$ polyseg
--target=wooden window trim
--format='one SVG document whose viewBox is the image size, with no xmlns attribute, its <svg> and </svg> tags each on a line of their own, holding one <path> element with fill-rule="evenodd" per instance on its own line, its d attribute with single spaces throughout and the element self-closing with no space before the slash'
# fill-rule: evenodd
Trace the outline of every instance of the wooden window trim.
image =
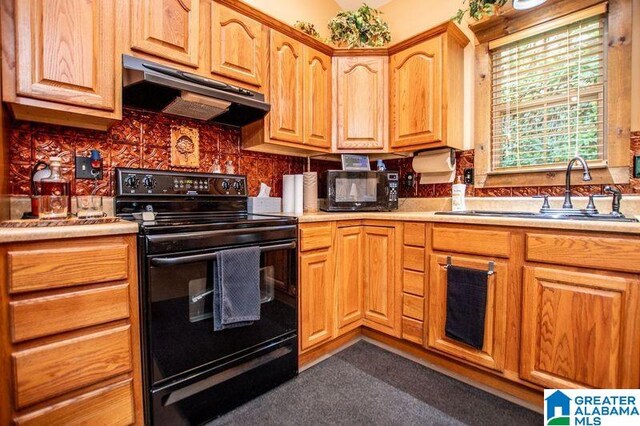
<svg viewBox="0 0 640 426">
<path fill-rule="evenodd" d="M 500 15 L 484 19 L 470 26 L 476 35 L 478 43 L 475 48 L 475 56 L 474 149 L 475 186 L 479 188 L 488 187 L 537 186 L 564 185 L 564 170 L 551 169 L 532 172 L 498 173 L 490 173 L 491 159 L 491 77 L 489 42 L 551 21 L 604 2 L 600 0 L 548 0 L 544 5 L 537 9 L 526 11 L 518 11 L 507 7 Z M 607 20 L 608 25 L 607 76 L 606 105 L 616 106 L 606 108 L 606 142 L 608 151 L 607 166 L 592 171 L 593 180 L 588 184 L 629 184 L 629 161 L 631 112 L 631 52 L 632 6 L 631 0 L 609 0 Z M 581 184 L 580 171 L 576 171 L 575 184 Z"/>
</svg>

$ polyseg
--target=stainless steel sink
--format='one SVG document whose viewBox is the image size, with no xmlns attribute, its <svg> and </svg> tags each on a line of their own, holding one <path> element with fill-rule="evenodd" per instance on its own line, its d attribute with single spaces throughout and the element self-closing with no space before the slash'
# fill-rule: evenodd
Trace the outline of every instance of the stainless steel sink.
<svg viewBox="0 0 640 426">
<path fill-rule="evenodd" d="M 517 211 L 493 211 L 471 210 L 459 211 L 436 212 L 437 215 L 468 216 L 495 217 L 520 218 L 541 219 L 570 220 L 588 220 L 614 222 L 638 222 L 636 218 L 631 218 L 616 216 L 609 214 L 594 214 L 582 213 L 578 214 L 572 213 L 563 213 L 559 212 L 549 213 L 527 212 Z"/>
</svg>

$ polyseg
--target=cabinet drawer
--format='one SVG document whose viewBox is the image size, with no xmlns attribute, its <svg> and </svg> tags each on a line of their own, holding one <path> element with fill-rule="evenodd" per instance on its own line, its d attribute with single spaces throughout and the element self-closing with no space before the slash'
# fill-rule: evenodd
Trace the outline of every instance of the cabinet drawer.
<svg viewBox="0 0 640 426">
<path fill-rule="evenodd" d="M 510 232 L 502 231 L 467 229 L 461 229 L 435 226 L 433 230 L 433 239 L 432 241 L 434 250 L 447 251 L 506 258 L 510 257 L 511 248 L 510 239 L 511 235 Z"/>
<path fill-rule="evenodd" d="M 22 408 L 32 404 L 105 379 L 131 370 L 131 334 L 129 324 L 118 327 L 100 331 L 91 334 L 80 336 L 17 352 L 12 355 L 15 375 L 14 391 L 16 408 Z"/>
<path fill-rule="evenodd" d="M 110 245 L 87 246 L 68 248 L 53 248 L 30 250 L 17 250 L 8 252 L 9 285 L 11 293 L 103 282 L 126 279 L 128 266 L 127 251 L 127 244 L 108 244 Z"/>
<path fill-rule="evenodd" d="M 424 273 L 417 272 L 408 270 L 403 270 L 403 292 L 408 293 L 419 296 L 424 296 L 425 286 L 424 277 Z"/>
<path fill-rule="evenodd" d="M 403 250 L 403 268 L 413 270 L 415 271 L 424 272 L 425 268 L 425 250 L 421 248 L 405 246 Z"/>
<path fill-rule="evenodd" d="M 425 224 L 421 223 L 409 223 L 404 223 L 404 244 L 407 245 L 421 247 L 425 247 L 426 238 L 425 229 Z"/>
<path fill-rule="evenodd" d="M 87 425 L 129 425 L 135 423 L 132 383 L 130 379 L 109 386 L 86 393 L 23 416 L 17 418 L 15 423 L 19 426 L 27 426 L 46 425 L 50 426 Z"/>
<path fill-rule="evenodd" d="M 10 320 L 12 336 L 12 341 L 17 342 L 37 337 L 45 336 L 129 317 L 129 287 L 127 283 L 113 286 L 73 292 L 38 298 L 10 302 Z"/>
<path fill-rule="evenodd" d="M 424 325 L 422 321 L 418 321 L 410 318 L 402 317 L 402 338 L 409 341 L 420 344 L 424 343 L 423 342 L 423 331 Z"/>
<path fill-rule="evenodd" d="M 567 235 L 544 234 L 528 233 L 526 237 L 526 257 L 528 261 L 534 261 L 572 266 L 590 267 L 599 269 L 623 271 L 637 273 L 640 269 L 640 259 L 637 255 L 640 251 L 640 240 L 634 240 L 619 238 Z"/>
<path fill-rule="evenodd" d="M 300 251 L 302 252 L 331 247 L 332 241 L 331 223 L 323 223 L 321 224 L 317 224 L 305 225 L 300 227 Z"/>
<path fill-rule="evenodd" d="M 422 321 L 424 318 L 424 298 L 407 294 L 403 294 L 403 298 L 402 315 L 407 317 Z"/>
</svg>

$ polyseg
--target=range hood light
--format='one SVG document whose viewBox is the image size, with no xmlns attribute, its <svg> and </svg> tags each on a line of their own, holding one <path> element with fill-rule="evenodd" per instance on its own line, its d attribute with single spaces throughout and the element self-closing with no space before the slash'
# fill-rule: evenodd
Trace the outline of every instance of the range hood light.
<svg viewBox="0 0 640 426">
<path fill-rule="evenodd" d="M 513 7 L 518 10 L 524 10 L 533 8 L 545 3 L 546 0 L 513 0 Z"/>
</svg>

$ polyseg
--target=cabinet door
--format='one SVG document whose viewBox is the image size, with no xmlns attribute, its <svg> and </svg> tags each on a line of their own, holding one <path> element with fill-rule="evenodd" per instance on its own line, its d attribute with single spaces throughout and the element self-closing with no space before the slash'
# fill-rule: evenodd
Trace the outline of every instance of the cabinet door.
<svg viewBox="0 0 640 426">
<path fill-rule="evenodd" d="M 409 146 L 442 140 L 442 39 L 438 37 L 419 44 L 390 57 L 391 89 L 391 148 Z"/>
<path fill-rule="evenodd" d="M 217 3 L 213 2 L 211 6 L 212 10 L 211 29 L 212 38 L 211 43 L 211 73 L 220 75 L 253 85 L 257 87 L 262 87 L 264 79 L 263 74 L 266 61 L 268 30 L 260 23 Z"/>
<path fill-rule="evenodd" d="M 199 32 L 199 0 L 131 0 L 131 48 L 137 50 L 154 55 L 161 58 L 196 68 L 198 64 Z"/>
<path fill-rule="evenodd" d="M 480 260 L 475 258 L 451 255 L 452 263 L 457 266 L 483 270 L 487 270 L 489 261 L 495 261 L 495 273 L 489 277 L 488 282 L 484 342 L 483 348 L 479 350 L 446 336 L 445 331 L 447 303 L 447 272 L 445 268 L 447 261 L 446 256 L 433 254 L 430 258 L 428 299 L 429 297 L 428 334 L 427 345 L 432 348 L 472 363 L 499 371 L 504 371 L 505 348 L 506 342 L 508 263 L 490 258 Z"/>
<path fill-rule="evenodd" d="M 362 255 L 363 235 L 362 226 L 337 228 L 336 241 L 336 266 L 337 320 L 338 333 L 341 334 L 361 325 L 363 314 L 363 264 Z"/>
<path fill-rule="evenodd" d="M 336 78 L 337 92 L 337 149 L 342 150 L 365 149 L 385 149 L 388 144 L 388 116 L 387 112 L 388 98 L 387 82 L 388 66 L 386 58 L 378 57 L 338 57 L 337 62 Z"/>
<path fill-rule="evenodd" d="M 110 111 L 115 110 L 115 68 L 119 62 L 116 58 L 115 47 L 115 2 L 95 0 L 23 0 L 15 2 L 16 34 L 16 94 L 21 96 Z"/>
<path fill-rule="evenodd" d="M 311 146 L 329 149 L 331 145 L 331 57 L 305 46 L 304 51 L 304 143 Z"/>
<path fill-rule="evenodd" d="M 331 339 L 333 335 L 334 302 L 332 264 L 329 250 L 318 252 L 300 254 L 300 316 L 301 352 Z"/>
<path fill-rule="evenodd" d="M 525 267 L 524 274 L 521 361 L 521 377 L 547 388 L 639 388 L 640 331 L 640 311 L 639 300 L 640 280 L 619 276 L 586 273 L 542 267 Z"/>
<path fill-rule="evenodd" d="M 302 143 L 303 137 L 303 68 L 302 43 L 275 31 L 270 30 L 270 101 L 272 106 L 270 114 L 270 138 L 287 142 Z"/>
<path fill-rule="evenodd" d="M 396 266 L 395 261 L 396 252 L 395 247 L 395 228 L 363 226 L 364 237 L 364 311 L 365 324 L 380 331 L 395 334 L 396 322 L 396 309 L 400 309 L 400 306 L 396 306 L 395 271 Z"/>
</svg>

